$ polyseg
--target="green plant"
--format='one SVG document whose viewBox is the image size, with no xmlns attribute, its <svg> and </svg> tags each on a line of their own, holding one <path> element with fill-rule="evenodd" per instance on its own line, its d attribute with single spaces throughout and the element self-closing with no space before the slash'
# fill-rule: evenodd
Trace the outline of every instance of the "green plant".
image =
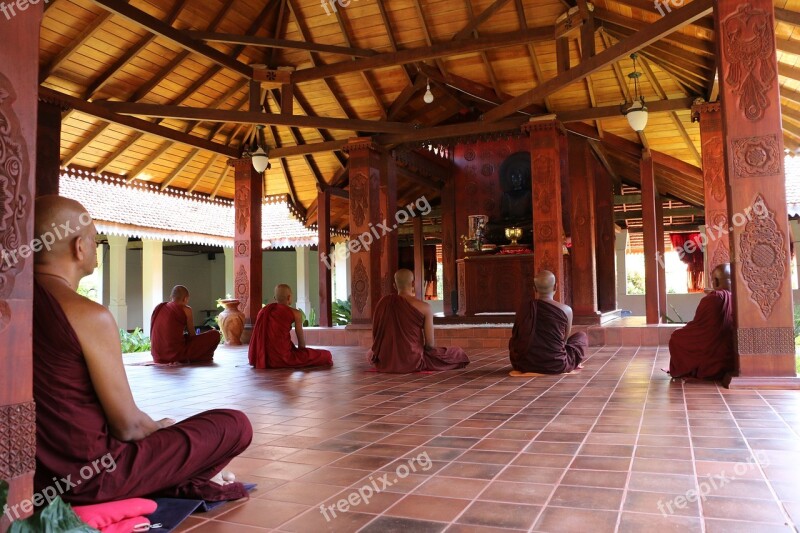
<svg viewBox="0 0 800 533">
<path fill-rule="evenodd" d="M 49 505 L 29 518 L 12 522 L 9 528 L 9 533 L 62 532 L 67 533 L 100 533 L 96 530 L 84 523 L 74 512 L 71 507 L 57 496 Z M 0 509 L 8 512 L 8 517 L 11 518 L 11 510 L 6 508 L 9 486 L 6 481 L 0 479 Z"/>
<path fill-rule="evenodd" d="M 350 323 L 352 314 L 351 311 L 351 304 L 349 300 L 337 300 L 332 303 L 332 317 L 334 325 L 346 325 Z"/>
<path fill-rule="evenodd" d="M 634 272 L 628 272 L 627 275 L 626 294 L 631 295 L 644 295 L 645 291 L 644 278 L 640 272 L 632 271 Z"/>
<path fill-rule="evenodd" d="M 120 336 L 122 353 L 133 353 L 150 351 L 151 347 L 150 339 L 138 326 L 134 331 L 130 333 L 124 330 L 120 329 Z"/>
</svg>

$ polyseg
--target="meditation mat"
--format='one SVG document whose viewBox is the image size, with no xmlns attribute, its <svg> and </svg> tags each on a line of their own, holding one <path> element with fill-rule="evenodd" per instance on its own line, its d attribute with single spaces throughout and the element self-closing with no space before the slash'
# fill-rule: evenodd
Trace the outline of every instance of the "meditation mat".
<svg viewBox="0 0 800 533">
<path fill-rule="evenodd" d="M 513 370 L 509 372 L 509 376 L 512 377 L 538 377 L 547 376 L 547 374 L 538 373 L 532 372 L 528 372 L 524 373 L 516 370 Z"/>
<path fill-rule="evenodd" d="M 207 512 L 228 502 L 225 501 L 213 502 L 202 500 L 170 498 L 155 498 L 154 500 L 158 506 L 155 512 L 147 516 L 152 524 L 161 524 L 162 527 L 150 529 L 150 532 L 157 533 L 168 533 L 172 531 L 195 512 Z M 243 483 L 248 492 L 253 490 L 257 486 L 253 483 Z"/>
</svg>

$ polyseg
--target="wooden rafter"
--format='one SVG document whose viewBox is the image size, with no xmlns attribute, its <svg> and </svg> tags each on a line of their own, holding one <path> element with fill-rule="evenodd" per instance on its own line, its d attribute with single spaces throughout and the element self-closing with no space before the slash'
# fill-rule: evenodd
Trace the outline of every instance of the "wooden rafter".
<svg viewBox="0 0 800 533">
<path fill-rule="evenodd" d="M 481 37 L 476 27 L 481 23 L 477 21 L 482 18 L 488 12 L 487 18 L 497 9 L 505 4 L 509 0 L 496 0 L 495 4 L 479 15 L 478 19 L 474 18 L 472 6 L 472 0 L 464 0 L 467 11 L 469 24 L 466 30 L 471 28 L 471 32 L 465 34 L 463 30 L 454 36 L 453 40 L 457 40 L 465 38 L 470 33 L 476 38 Z M 501 94 L 502 90 L 490 60 L 486 51 L 480 50 L 479 54 L 483 63 L 491 84 L 494 89 L 496 94 Z"/>
<path fill-rule="evenodd" d="M 292 49 L 359 57 L 368 57 L 379 54 L 375 50 L 346 46 L 328 45 L 324 44 L 265 37 L 252 35 L 239 35 L 201 31 L 191 31 L 187 32 L 190 37 L 208 42 L 217 42 L 280 49 Z"/>
<path fill-rule="evenodd" d="M 229 165 L 225 165 L 225 167 L 212 190 L 210 197 L 211 199 L 215 199 L 217 195 L 219 190 L 224 182 L 227 175 L 232 167 Z"/>
<path fill-rule="evenodd" d="M 526 46 L 531 64 L 536 80 L 537 85 L 544 81 L 544 76 L 540 65 L 535 47 L 533 43 L 527 43 Z M 520 30 L 527 29 L 528 27 L 527 19 L 525 14 L 523 0 L 515 0 L 516 6 L 516 11 L 520 28 Z M 552 112 L 552 108 L 549 96 L 547 96 L 543 99 L 544 105 L 548 112 Z"/>
<path fill-rule="evenodd" d="M 178 30 L 158 19 L 132 6 L 121 0 L 91 0 L 96 4 L 146 29 L 154 34 L 171 41 L 189 51 L 203 56 L 217 64 L 247 78 L 253 78 L 253 69 L 247 65 L 200 41 L 188 37 L 185 33 Z"/>
<path fill-rule="evenodd" d="M 102 123 L 97 126 L 68 154 L 61 160 L 61 166 L 69 166 L 81 152 L 85 149 L 98 137 L 107 130 L 110 125 L 109 123 Z"/>
<path fill-rule="evenodd" d="M 47 79 L 51 75 L 67 60 L 72 56 L 75 51 L 87 42 L 112 15 L 110 12 L 104 11 L 98 16 L 74 39 L 65 47 L 61 49 L 57 55 L 46 66 L 40 70 L 39 79 L 40 83 Z"/>
<path fill-rule="evenodd" d="M 196 189 L 199 184 L 206 176 L 217 161 L 221 155 L 217 154 L 213 154 L 209 159 L 205 166 L 201 170 L 186 190 L 191 193 Z"/>
<path fill-rule="evenodd" d="M 616 61 L 620 58 L 639 50 L 686 25 L 703 17 L 712 11 L 713 0 L 696 0 L 653 23 L 644 31 L 639 32 L 609 48 L 552 79 L 547 81 L 488 112 L 483 116 L 484 120 L 491 121 L 498 120 L 511 114 L 572 83 L 576 82 Z M 368 61 L 373 58 L 369 58 L 361 61 Z"/>
<path fill-rule="evenodd" d="M 288 168 L 288 160 L 285 158 L 277 158 L 280 162 L 280 168 L 290 195 L 295 204 L 299 204 L 294 184 L 294 181 Z M 281 148 L 282 144 L 277 129 L 271 125 L 268 128 L 274 147 Z"/>
<path fill-rule="evenodd" d="M 165 180 L 161 183 L 160 190 L 165 190 L 186 168 L 197 156 L 201 151 L 195 147 L 183 160 L 168 176 Z"/>
<path fill-rule="evenodd" d="M 644 21 L 631 18 L 610 11 L 596 6 L 594 13 L 597 18 L 602 21 L 604 27 L 616 28 L 621 27 L 636 31 L 641 31 L 647 28 L 649 23 Z M 664 36 L 663 41 L 672 44 L 679 44 L 692 49 L 698 53 L 710 57 L 714 57 L 714 45 L 712 41 L 690 36 L 680 32 L 676 32 L 669 35 Z"/>
<path fill-rule="evenodd" d="M 145 171 L 149 165 L 156 161 L 159 158 L 171 147 L 171 143 L 167 142 L 163 142 L 155 151 L 130 172 L 127 176 L 127 181 L 131 182 L 136 179 L 138 175 Z"/>
<path fill-rule="evenodd" d="M 465 39 L 473 32 L 477 30 L 477 28 L 508 3 L 509 0 L 496 0 L 493 4 L 488 7 L 476 17 L 473 17 L 471 8 L 471 4 L 468 4 L 469 16 L 469 24 L 453 36 L 452 40 L 455 41 Z"/>
<path fill-rule="evenodd" d="M 553 27 L 543 27 L 521 31 L 487 35 L 478 39 L 441 43 L 426 47 L 403 50 L 397 52 L 381 54 L 367 58 L 362 58 L 355 61 L 340 62 L 297 71 L 294 76 L 295 83 L 302 83 L 344 74 L 376 69 L 444 57 L 451 55 L 457 55 L 525 44 L 534 41 L 543 41 L 552 37 Z M 699 0 L 703 2 L 710 0 Z"/>
</svg>

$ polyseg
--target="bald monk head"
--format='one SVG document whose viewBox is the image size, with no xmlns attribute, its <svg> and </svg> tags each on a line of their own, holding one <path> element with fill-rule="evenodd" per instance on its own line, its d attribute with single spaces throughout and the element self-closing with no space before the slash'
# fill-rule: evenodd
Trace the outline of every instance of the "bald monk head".
<svg viewBox="0 0 800 533">
<path fill-rule="evenodd" d="M 731 271 L 729 263 L 722 263 L 715 268 L 712 272 L 712 285 L 715 290 L 731 290 Z"/>
<path fill-rule="evenodd" d="M 551 298 L 555 292 L 556 279 L 554 274 L 547 270 L 542 270 L 534 277 L 534 286 L 540 298 L 547 299 Z"/>
<path fill-rule="evenodd" d="M 274 290 L 274 300 L 278 303 L 289 306 L 291 306 L 292 294 L 292 290 L 290 286 L 286 284 L 277 284 Z"/>
<path fill-rule="evenodd" d="M 95 238 L 97 233 L 92 218 L 81 204 L 73 200 L 55 195 L 46 195 L 36 199 L 35 206 L 34 240 L 31 245 L 35 253 L 35 264 L 37 274 L 59 277 L 68 281 L 73 288 L 77 287 L 80 279 L 92 273 L 97 265 L 96 245 Z"/>
<path fill-rule="evenodd" d="M 172 290 L 170 297 L 172 302 L 184 304 L 187 304 L 189 299 L 189 293 L 188 289 L 184 286 L 180 285 L 175 285 Z"/>
<path fill-rule="evenodd" d="M 408 269 L 399 269 L 394 276 L 394 284 L 399 294 L 406 294 L 413 295 L 414 287 L 414 273 Z"/>
</svg>

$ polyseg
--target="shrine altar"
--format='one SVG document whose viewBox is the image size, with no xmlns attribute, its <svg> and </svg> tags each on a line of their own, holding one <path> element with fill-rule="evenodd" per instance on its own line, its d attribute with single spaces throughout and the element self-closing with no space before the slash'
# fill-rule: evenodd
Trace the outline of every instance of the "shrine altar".
<svg viewBox="0 0 800 533">
<path fill-rule="evenodd" d="M 534 253 L 514 254 L 472 255 L 457 261 L 458 307 L 458 316 L 470 316 L 480 313 L 515 313 L 520 305 L 530 296 L 534 294 Z M 514 321 L 512 317 L 508 321 Z"/>
</svg>

